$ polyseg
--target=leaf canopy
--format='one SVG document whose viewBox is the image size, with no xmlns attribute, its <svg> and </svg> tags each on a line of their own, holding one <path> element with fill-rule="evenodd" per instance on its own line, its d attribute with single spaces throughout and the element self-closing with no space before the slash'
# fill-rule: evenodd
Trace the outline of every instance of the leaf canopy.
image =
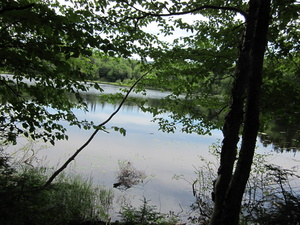
<svg viewBox="0 0 300 225">
<path fill-rule="evenodd" d="M 151 62 L 144 65 L 152 68 L 151 72 L 140 86 L 150 86 L 169 90 L 172 94 L 162 101 L 168 102 L 163 110 L 149 107 L 144 109 L 158 115 L 159 112 L 172 111 L 173 115 L 169 125 L 183 123 L 182 130 L 189 132 L 197 130 L 206 133 L 206 129 L 192 129 L 195 124 L 211 129 L 221 126 L 214 116 L 224 112 L 228 103 L 231 84 L 234 80 L 236 61 L 239 51 L 239 43 L 244 31 L 244 20 L 247 16 L 247 2 L 239 0 L 223 1 L 217 0 L 191 1 L 148 1 L 134 0 L 88 1 L 74 0 L 65 2 L 53 0 L 5 0 L 0 2 L 0 72 L 13 75 L 0 77 L 1 114 L 0 118 L 2 134 L 10 141 L 16 141 L 16 137 L 22 133 L 33 138 L 41 137 L 54 143 L 56 139 L 66 138 L 65 129 L 57 122 L 64 119 L 74 125 L 89 127 L 94 124 L 84 121 L 78 121 L 71 109 L 76 108 L 87 109 L 80 96 L 80 92 L 86 91 L 92 86 L 101 91 L 100 86 L 86 82 L 92 69 L 91 55 L 95 53 L 106 54 L 111 56 L 136 57 L 145 62 Z M 286 89 L 295 94 L 295 99 L 285 99 L 287 106 L 290 101 L 296 102 L 299 91 L 299 65 L 299 4 L 292 0 L 281 0 L 272 2 L 272 14 L 266 59 L 263 91 L 265 99 L 285 93 Z M 75 95 L 76 101 L 70 101 L 69 94 Z M 184 34 L 177 37 L 171 36 L 180 31 Z"/>
<path fill-rule="evenodd" d="M 17 0 L 15 1 L 1 1 L 0 6 L 0 72 L 7 74 L 0 77 L 1 101 L 1 134 L 9 141 L 16 142 L 16 137 L 20 134 L 34 138 L 42 138 L 53 143 L 57 139 L 66 139 L 65 128 L 57 122 L 63 120 L 79 126 L 87 121 L 78 121 L 71 108 L 81 108 L 86 110 L 86 105 L 82 100 L 79 93 L 88 90 L 91 85 L 86 82 L 86 74 L 79 68 L 75 66 L 74 58 L 91 56 L 94 48 L 108 47 L 109 43 L 108 39 L 103 39 L 95 34 L 96 23 L 90 23 L 95 20 L 87 3 L 80 3 L 80 7 L 62 6 L 57 1 L 45 0 Z M 68 97 L 71 93 L 76 96 L 77 102 L 71 102 Z M 92 86 L 100 91 L 102 90 L 98 85 Z"/>
</svg>

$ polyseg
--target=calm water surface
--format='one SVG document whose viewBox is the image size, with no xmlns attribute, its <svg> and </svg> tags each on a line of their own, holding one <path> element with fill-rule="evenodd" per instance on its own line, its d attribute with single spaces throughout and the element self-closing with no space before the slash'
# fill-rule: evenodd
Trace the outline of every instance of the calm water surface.
<svg viewBox="0 0 300 225">
<path fill-rule="evenodd" d="M 99 132 L 94 139 L 77 157 L 70 167 L 71 171 L 92 177 L 95 184 L 102 184 L 111 188 L 116 181 L 116 174 L 119 168 L 119 162 L 130 161 L 137 170 L 144 171 L 147 176 L 146 180 L 141 184 L 125 191 L 121 191 L 114 189 L 117 202 L 125 196 L 136 207 L 142 204 L 140 200 L 144 197 L 150 200 L 150 205 L 156 205 L 158 210 L 165 213 L 172 211 L 176 213 L 183 212 L 179 215 L 185 216 L 185 214 L 194 200 L 191 183 L 196 179 L 195 168 L 201 166 L 200 155 L 208 159 L 215 160 L 209 153 L 209 146 L 222 138 L 222 133 L 216 130 L 212 132 L 212 136 L 201 136 L 194 134 L 185 134 L 181 133 L 169 134 L 158 131 L 158 125 L 152 122 L 152 117 L 149 113 L 144 113 L 136 106 L 124 106 L 121 110 L 106 126 L 109 133 Z M 81 130 L 75 127 L 68 127 L 69 140 L 59 142 L 55 145 L 39 151 L 39 157 L 44 159 L 47 164 L 54 167 L 62 165 L 66 159 L 76 151 L 89 138 L 93 131 Z M 96 125 L 107 119 L 117 106 L 110 104 L 103 104 L 97 101 L 88 102 L 91 109 L 89 113 L 84 113 L 80 111 L 75 111 L 79 118 L 83 119 L 92 120 Z M 275 154 L 270 158 L 272 163 L 280 164 L 286 168 L 291 168 L 298 165 L 299 156 L 292 153 Z M 124 137 L 118 132 L 113 131 L 112 126 L 122 127 L 126 129 L 126 136 Z M 117 91 L 118 87 L 107 85 L 102 86 L 108 94 Z M 159 92 L 151 91 L 148 97 L 159 98 L 166 94 Z M 264 148 L 258 141 L 258 153 L 271 152 L 271 148 Z M 185 179 L 175 180 L 173 175 L 183 175 Z"/>
</svg>

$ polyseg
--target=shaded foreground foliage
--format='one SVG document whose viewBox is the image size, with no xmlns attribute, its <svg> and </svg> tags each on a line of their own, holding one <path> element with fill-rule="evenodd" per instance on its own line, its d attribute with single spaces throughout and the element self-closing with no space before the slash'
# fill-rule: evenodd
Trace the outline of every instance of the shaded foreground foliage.
<svg viewBox="0 0 300 225">
<path fill-rule="evenodd" d="M 93 186 L 91 179 L 87 179 L 80 176 L 70 176 L 62 173 L 54 183 L 45 189 L 39 189 L 47 178 L 48 169 L 43 167 L 35 168 L 26 164 L 11 164 L 8 157 L 1 155 L 0 160 L 0 223 L 4 225 L 57 225 L 61 224 L 68 225 L 91 224 L 139 224 L 143 225 L 150 224 L 167 225 L 176 224 L 181 218 L 174 212 L 163 214 L 158 212 L 156 206 L 150 205 L 150 200 L 144 198 L 141 205 L 137 208 L 126 202 L 119 204 L 119 211 L 120 221 L 110 222 L 114 207 L 113 202 L 114 196 L 113 190 L 102 186 Z M 255 156 L 251 175 L 247 185 L 242 204 L 240 224 L 279 225 L 298 225 L 300 220 L 300 198 L 298 186 L 300 176 L 296 175 L 295 171 L 284 169 L 268 163 L 268 156 L 256 154 Z M 192 212 L 188 218 L 191 223 L 206 225 L 211 217 L 213 208 L 213 202 L 211 198 L 212 186 L 210 182 L 216 178 L 217 163 L 200 158 L 202 166 L 196 169 L 197 179 L 193 184 L 193 191 L 195 198 L 195 203 L 191 206 Z M 220 154 L 214 150 L 220 146 L 213 145 L 213 154 L 218 158 Z M 127 171 L 131 165 L 125 164 L 121 167 Z"/>
<path fill-rule="evenodd" d="M 91 180 L 78 176 L 68 176 L 64 174 L 59 177 L 56 182 L 46 189 L 40 189 L 40 186 L 46 181 L 48 172 L 46 168 L 35 168 L 28 166 L 23 167 L 20 171 L 9 165 L 7 159 L 1 157 L 0 173 L 1 171 L 0 184 L 0 223 L 3 225 L 23 225 L 27 224 L 36 225 L 43 224 L 47 225 L 70 224 L 79 224 L 88 221 L 107 221 L 109 218 L 109 211 L 112 205 L 113 195 L 112 190 L 101 186 L 97 187 L 93 186 Z"/>
<path fill-rule="evenodd" d="M 112 189 L 101 186 L 93 186 L 92 179 L 88 179 L 78 175 L 67 175 L 63 173 L 58 176 L 55 182 L 46 188 L 41 188 L 47 179 L 47 174 L 52 171 L 44 167 L 34 167 L 28 164 L 28 162 L 10 163 L 10 158 L 3 155 L 1 150 L 0 163 L 0 225 L 80 225 L 95 224 L 158 224 L 162 225 L 175 224 L 178 220 L 175 216 L 163 214 L 157 211 L 155 206 L 149 205 L 149 201 L 145 200 L 139 209 L 134 208 L 128 203 L 123 203 L 118 207 L 121 222 L 110 222 L 114 207 L 113 208 L 114 193 Z"/>
<path fill-rule="evenodd" d="M 135 224 L 138 225 L 159 224 L 161 225 L 176 224 L 179 220 L 178 216 L 175 215 L 171 212 L 167 215 L 159 213 L 156 210 L 156 206 L 149 205 L 149 200 L 147 200 L 144 196 L 144 198 L 140 207 L 138 208 L 133 207 L 130 205 L 126 205 L 122 207 L 122 210 L 120 214 L 121 216 L 121 222 L 125 224 L 126 225 L 131 225 Z"/>
<path fill-rule="evenodd" d="M 269 164 L 269 161 L 272 155 L 259 154 L 255 154 L 251 172 L 242 201 L 241 214 L 239 224 L 280 225 L 284 224 L 289 225 L 295 225 L 300 224 L 300 191 L 299 187 L 300 177 L 295 169 L 285 169 L 273 164 Z M 193 192 L 196 200 L 191 207 L 195 214 L 188 219 L 193 223 L 208 224 L 213 211 L 213 202 L 211 197 L 212 187 L 210 181 L 216 179 L 216 171 L 218 167 L 216 162 L 219 157 L 218 149 L 221 147 L 214 143 L 211 150 L 211 154 L 215 157 L 216 161 L 209 161 L 201 156 L 200 159 L 203 165 L 203 166 L 196 168 L 196 173 L 198 177 L 193 184 Z"/>
</svg>

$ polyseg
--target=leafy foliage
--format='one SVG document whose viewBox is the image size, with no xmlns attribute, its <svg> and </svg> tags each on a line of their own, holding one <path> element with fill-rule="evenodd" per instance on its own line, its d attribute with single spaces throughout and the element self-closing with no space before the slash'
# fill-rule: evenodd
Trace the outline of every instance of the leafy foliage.
<svg viewBox="0 0 300 225">
<path fill-rule="evenodd" d="M 1 171 L 0 184 L 0 207 L 1 205 L 0 220 L 1 224 L 5 225 L 16 224 L 16 225 L 31 224 L 35 225 L 42 224 L 50 225 L 78 223 L 89 221 L 105 221 L 109 220 L 109 216 L 112 205 L 113 195 L 112 190 L 101 187 L 93 187 L 91 180 L 78 176 L 71 176 L 61 175 L 56 183 L 45 189 L 38 189 L 43 185 L 47 178 L 48 169 L 42 168 L 34 168 L 23 165 L 22 170 L 16 169 L 10 165 L 6 158 L 1 157 L 1 163 L 0 167 Z"/>
<path fill-rule="evenodd" d="M 172 123 L 184 125 L 182 131 L 204 133 L 208 132 L 193 128 L 195 120 L 203 120 L 205 114 L 196 110 L 197 117 L 184 122 L 185 113 L 181 113 L 183 108 L 192 110 L 196 106 L 207 108 L 223 116 L 229 101 L 228 97 L 235 68 L 240 38 L 243 32 L 243 18 L 247 3 L 242 1 L 214 1 L 208 0 L 200 3 L 192 1 L 182 2 L 175 1 L 163 2 L 157 1 L 143 2 L 134 0 L 128 1 L 95 1 L 91 2 L 73 1 L 69 4 L 62 4 L 53 0 L 44 0 L 1 1 L 1 36 L 0 71 L 12 73 L 12 77 L 0 76 L 1 100 L 1 123 L 2 137 L 14 142 L 19 134 L 49 140 L 54 143 L 56 139 L 66 139 L 65 129 L 56 121 L 66 120 L 75 125 L 85 124 L 84 127 L 89 128 L 92 124 L 77 120 L 71 109 L 77 107 L 87 110 L 79 92 L 88 90 L 91 85 L 101 91 L 98 85 L 84 82 L 95 78 L 95 69 L 99 78 L 114 81 L 138 77 L 140 68 L 132 61 L 126 61 L 122 59 L 103 58 L 95 57 L 115 54 L 126 57 L 135 55 L 146 61 L 151 59 L 153 63 L 144 65 L 153 67 L 151 74 L 143 82 L 144 86 L 168 89 L 173 93 L 165 100 L 183 104 L 169 104 L 169 110 L 173 111 L 173 121 L 161 121 L 162 127 L 172 127 Z M 297 60 L 299 52 L 297 21 L 299 14 L 298 5 L 290 1 L 277 1 L 273 6 L 273 17 L 271 22 L 268 53 L 266 57 L 267 66 L 264 90 L 264 99 L 272 100 L 273 109 L 278 108 L 275 102 L 285 102 L 288 107 L 299 97 Z M 171 36 L 176 30 L 188 32 L 186 36 L 175 38 L 173 42 L 160 41 L 161 36 Z M 285 96 L 282 90 L 293 90 L 294 99 L 284 97 L 283 101 L 277 101 L 278 97 Z M 211 125 L 210 121 L 204 121 L 196 126 L 211 128 L 220 127 L 220 123 Z M 78 101 L 74 104 L 67 99 L 68 93 L 74 93 Z M 157 115 L 157 108 L 146 109 Z M 188 15 L 192 15 L 194 19 L 188 21 L 184 19 Z M 150 29 L 153 24 L 158 26 L 156 32 Z M 29 86 L 28 81 L 36 84 Z M 49 107 L 56 109 L 49 112 Z"/>
<path fill-rule="evenodd" d="M 56 139 L 66 139 L 65 129 L 56 121 L 67 120 L 72 125 L 83 125 L 91 126 L 85 121 L 78 121 L 71 108 L 80 108 L 87 110 L 85 105 L 80 96 L 80 91 L 87 91 L 90 86 L 102 91 L 98 84 L 85 83 L 91 69 L 88 61 L 95 47 L 105 52 L 113 48 L 108 39 L 101 37 L 94 32 L 100 28 L 101 20 L 96 21 L 94 12 L 106 6 L 99 3 L 92 4 L 74 1 L 71 5 L 61 5 L 56 1 L 31 1 L 24 0 L 20 1 L 2 1 L 0 14 L 1 18 L 0 71 L 12 74 L 12 76 L 1 76 L 1 124 L 2 136 L 9 141 L 15 142 L 18 135 L 23 134 L 32 138 L 41 138 L 50 140 L 53 145 Z M 69 93 L 73 93 L 77 99 L 76 103 L 69 101 L 68 97 Z M 22 126 L 16 125 L 22 122 Z M 50 106 L 54 111 L 49 110 Z"/>
<path fill-rule="evenodd" d="M 78 92 L 88 90 L 90 85 L 101 91 L 98 85 L 83 83 L 86 75 L 73 66 L 72 59 L 82 56 L 88 56 L 92 54 L 92 48 L 108 44 L 106 40 L 94 36 L 94 25 L 90 24 L 93 15 L 77 7 L 61 6 L 55 1 L 40 0 L 42 1 L 20 0 L 22 1 L 1 1 L 0 10 L 1 23 L 0 60 L 0 71 L 13 74 L 9 76 L 0 76 L 1 102 L 1 136 L 7 140 L 15 143 L 18 135 L 23 134 L 32 138 L 42 138 L 46 141 L 50 140 L 53 145 L 56 139 L 66 139 L 65 129 L 56 121 L 65 120 L 74 125 L 81 125 L 71 110 L 73 108 L 87 109 Z M 74 93 L 79 102 L 75 104 L 68 100 L 68 93 Z M 50 106 L 53 110 L 49 110 Z"/>
<path fill-rule="evenodd" d="M 140 77 L 141 75 L 141 66 L 138 62 L 137 60 L 133 60 L 131 59 L 127 60 L 122 58 L 116 58 L 101 56 L 94 54 L 91 58 L 95 69 L 94 70 L 94 75 L 93 80 L 107 81 L 112 82 L 120 81 L 122 82 L 126 79 L 136 79 Z"/>
<path fill-rule="evenodd" d="M 149 205 L 149 201 L 145 197 L 142 201 L 142 204 L 138 209 L 131 206 L 132 205 L 127 205 L 123 207 L 120 213 L 121 219 L 122 224 L 126 224 L 147 225 L 153 224 L 154 225 L 167 225 L 176 224 L 177 221 L 178 223 L 178 219 L 175 215 L 169 214 L 171 215 L 165 215 L 160 213 L 156 211 L 156 207 L 154 206 Z"/>
<path fill-rule="evenodd" d="M 243 20 L 248 6 L 246 1 L 202 1 L 201 3 L 193 1 L 175 1 L 163 2 L 157 1 L 143 2 L 132 0 L 130 1 L 113 1 L 115 4 L 113 8 L 108 8 L 107 11 L 111 26 L 120 32 L 111 35 L 112 40 L 125 41 L 135 41 L 140 44 L 135 48 L 129 44 L 128 49 L 144 58 L 150 58 L 154 62 L 150 64 L 154 68 L 151 74 L 143 81 L 144 85 L 166 89 L 173 93 L 165 100 L 169 106 L 169 111 L 173 112 L 173 120 L 167 120 L 159 119 L 162 128 L 168 131 L 173 131 L 174 124 L 181 124 L 187 113 L 181 113 L 184 108 L 189 109 L 199 105 L 212 110 L 217 114 L 224 116 L 230 102 L 229 98 L 231 86 L 236 68 L 236 60 L 239 53 L 240 41 L 243 34 L 245 24 Z M 271 108 L 275 110 L 287 108 L 275 105 L 282 102 L 293 111 L 300 111 L 294 105 L 299 95 L 297 60 L 299 56 L 299 44 L 298 40 L 299 33 L 297 26 L 299 15 L 299 4 L 294 4 L 294 1 L 278 1 L 272 5 L 272 19 L 270 25 L 270 30 L 267 53 L 265 57 L 266 64 L 264 77 L 262 109 Z M 165 43 L 160 42 L 156 39 L 162 36 L 171 37 L 176 29 L 187 32 L 186 36 L 177 37 L 173 42 Z M 220 127 L 220 123 L 212 125 L 207 120 L 197 126 L 212 128 Z M 193 126 L 195 120 L 190 120 L 185 125 L 183 131 L 198 130 L 188 128 Z M 156 108 L 148 108 L 155 116 L 166 111 L 160 111 Z M 293 99 L 286 96 L 285 88 L 291 88 Z M 197 112 L 200 121 L 205 117 L 201 112 Z M 158 26 L 156 32 L 150 29 L 153 24 Z M 294 75 L 289 74 L 288 70 L 295 71 Z M 116 17 L 123 13 L 124 17 Z M 150 43 L 151 37 L 155 40 Z M 190 15 L 191 19 L 185 19 Z M 278 102 L 278 98 L 283 99 Z M 175 104 L 170 103 L 174 100 Z"/>
</svg>

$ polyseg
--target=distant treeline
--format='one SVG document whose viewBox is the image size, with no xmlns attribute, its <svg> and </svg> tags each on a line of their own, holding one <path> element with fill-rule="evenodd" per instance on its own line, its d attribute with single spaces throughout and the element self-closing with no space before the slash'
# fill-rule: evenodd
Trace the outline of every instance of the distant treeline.
<svg viewBox="0 0 300 225">
<path fill-rule="evenodd" d="M 74 70 L 80 70 L 85 76 L 89 80 L 93 81 L 117 83 L 130 84 L 132 80 L 135 80 L 140 77 L 146 71 L 143 71 L 142 65 L 138 60 L 121 58 L 111 57 L 95 53 L 94 55 L 88 58 L 73 58 L 71 63 L 74 65 Z M 194 94 L 206 92 L 207 94 L 208 88 L 206 87 L 210 86 L 209 90 L 211 95 L 227 96 L 230 92 L 231 77 L 229 76 L 223 79 L 218 79 L 219 75 L 210 71 L 207 75 L 196 75 L 197 76 L 207 76 L 206 81 L 201 80 L 196 84 L 190 84 L 193 86 L 197 85 L 198 89 L 194 90 Z M 181 82 L 183 83 L 195 76 L 194 72 L 189 73 L 183 72 L 178 74 L 173 71 L 166 70 L 160 72 L 169 74 L 168 81 L 164 83 L 158 82 L 151 83 L 149 78 L 147 82 L 147 87 L 169 90 L 171 90 L 173 85 L 177 85 Z M 169 66 L 172 67 L 172 64 Z"/>
<path fill-rule="evenodd" d="M 137 60 L 104 56 L 100 54 L 95 54 L 88 58 L 82 58 L 72 59 L 72 64 L 74 65 L 74 69 L 79 69 L 88 79 L 92 81 L 126 83 L 131 83 L 130 80 L 135 80 L 140 77 L 143 73 L 142 64 Z M 209 82 L 206 82 L 204 86 L 211 85 L 211 89 L 210 91 L 212 95 L 219 95 L 224 96 L 230 92 L 230 78 L 224 79 L 215 79 L 215 74 L 211 72 L 209 77 Z M 176 77 L 178 76 L 182 78 L 191 76 L 194 74 L 185 74 L 183 71 L 183 74 L 174 74 L 174 71 L 165 71 L 165 73 L 169 73 L 168 83 L 147 83 L 147 87 L 158 88 L 162 88 L 167 90 L 172 88 L 172 83 L 176 82 L 180 78 Z M 207 87 L 206 89 L 200 85 L 196 92 L 200 92 L 207 91 Z"/>
<path fill-rule="evenodd" d="M 106 57 L 101 57 L 93 56 L 87 61 L 85 59 L 81 59 L 80 61 L 81 66 L 83 61 L 87 62 L 92 65 L 92 69 L 91 66 L 84 71 L 84 72 L 88 74 L 89 79 L 95 81 L 120 82 L 122 82 L 126 80 L 139 78 L 141 75 L 141 66 L 137 60 L 120 58 Z"/>
</svg>

